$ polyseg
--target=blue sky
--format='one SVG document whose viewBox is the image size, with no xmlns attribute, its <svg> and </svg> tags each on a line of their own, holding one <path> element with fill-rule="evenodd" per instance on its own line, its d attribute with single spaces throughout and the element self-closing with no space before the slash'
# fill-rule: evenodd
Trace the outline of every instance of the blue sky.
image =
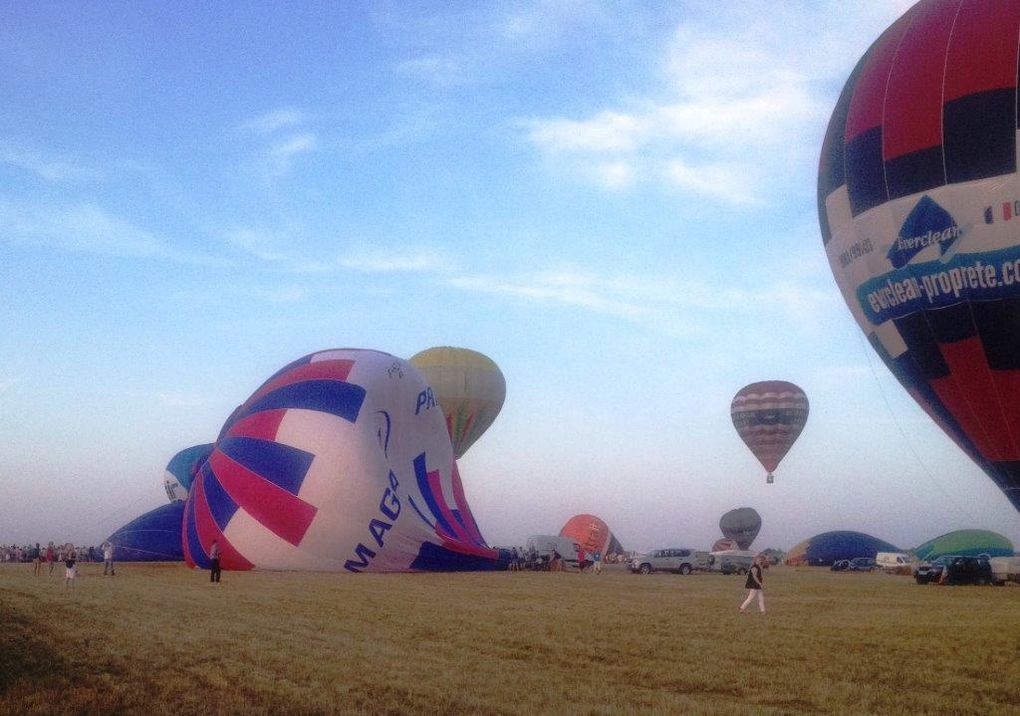
<svg viewBox="0 0 1020 716">
<path fill-rule="evenodd" d="M 0 312 L 0 542 L 57 539 L 97 542 L 129 519 L 163 502 L 162 469 L 177 449 L 212 440 L 230 411 L 281 365 L 314 350 L 348 346 L 381 349 L 406 358 L 433 344 L 471 347 L 492 357 L 506 374 L 509 395 L 499 420 L 461 461 L 468 497 L 488 541 L 503 545 L 558 528 L 578 511 L 602 515 L 628 549 L 713 542 L 724 510 L 754 505 L 766 523 L 756 545 L 786 547 L 821 530 L 858 528 L 908 548 L 950 529 L 984 526 L 1020 542 L 1020 518 L 993 484 L 925 417 L 866 346 L 829 273 L 817 226 L 815 176 L 821 137 L 842 83 L 865 48 L 910 2 L 877 2 L 459 3 L 18 3 L 5 6 L 0 31 Z M 741 385 L 761 379 L 791 379 L 812 400 L 809 424 L 770 485 L 730 424 L 729 401 Z"/>
</svg>

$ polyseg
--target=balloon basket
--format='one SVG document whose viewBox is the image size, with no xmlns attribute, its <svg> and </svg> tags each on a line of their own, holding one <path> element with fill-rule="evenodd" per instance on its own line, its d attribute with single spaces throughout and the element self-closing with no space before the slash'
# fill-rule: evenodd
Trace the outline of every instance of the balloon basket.
<svg viewBox="0 0 1020 716">
<path fill-rule="evenodd" d="M 768 473 L 767 476 L 766 483 L 769 484 L 773 484 L 774 482 L 774 476 L 772 473 Z"/>
</svg>

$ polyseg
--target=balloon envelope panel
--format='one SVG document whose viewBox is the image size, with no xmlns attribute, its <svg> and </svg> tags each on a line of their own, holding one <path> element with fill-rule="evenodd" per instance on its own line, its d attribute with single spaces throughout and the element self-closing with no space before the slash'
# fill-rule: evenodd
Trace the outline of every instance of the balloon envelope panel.
<svg viewBox="0 0 1020 716">
<path fill-rule="evenodd" d="M 477 529 L 455 467 L 451 445 L 440 408 L 422 399 L 429 387 L 418 371 L 405 360 L 377 351 L 346 349 L 319 352 L 295 361 L 274 375 L 228 418 L 211 455 L 199 471 L 186 504 L 184 546 L 189 564 L 208 567 L 211 542 L 218 541 L 223 569 L 260 568 L 391 572 L 395 571 L 499 569 L 498 552 L 488 548 Z"/>
<path fill-rule="evenodd" d="M 164 476 L 164 484 L 168 498 L 172 502 L 185 500 L 195 476 L 199 469 L 212 453 L 213 443 L 193 446 L 185 449 L 176 454 L 167 465 Z"/>
<path fill-rule="evenodd" d="M 916 4 L 876 40 L 849 77 L 831 118 L 822 149 L 818 181 L 818 208 L 823 241 L 833 275 L 853 316 L 882 360 L 925 411 L 1000 487 L 1014 506 L 1020 509 L 1020 188 L 1017 177 L 1017 46 L 1020 33 L 1020 3 L 1010 0 L 928 0 Z"/>
<path fill-rule="evenodd" d="M 946 555 L 976 556 L 982 554 L 986 554 L 992 557 L 1009 557 L 1014 555 L 1014 547 L 1011 541 L 1004 536 L 994 532 L 982 530 L 959 530 L 942 535 L 926 542 L 913 550 L 917 557 L 924 560 L 929 560 Z"/>
<path fill-rule="evenodd" d="M 885 541 L 864 533 L 852 531 L 833 531 L 817 535 L 796 545 L 787 553 L 786 562 L 792 565 L 831 565 L 834 561 L 859 557 L 875 558 L 879 551 L 900 552 L 899 548 Z"/>
<path fill-rule="evenodd" d="M 182 561 L 184 557 L 181 538 L 184 504 L 181 500 L 159 507 L 138 517 L 116 531 L 106 540 L 113 545 L 113 557 L 115 561 Z"/>
<path fill-rule="evenodd" d="M 433 347 L 411 357 L 410 361 L 424 375 L 443 411 L 455 456 L 458 460 L 491 425 L 500 411 L 506 396 L 506 386 L 504 376 L 496 364 L 484 354 L 469 349 L 450 347 Z"/>
<path fill-rule="evenodd" d="M 762 525 L 761 517 L 754 508 L 740 507 L 724 513 L 720 519 L 719 527 L 725 537 L 736 542 L 740 550 L 747 550 L 758 534 Z"/>
<path fill-rule="evenodd" d="M 738 391 L 731 403 L 731 419 L 739 435 L 768 473 L 772 473 L 800 435 L 806 423 L 809 407 L 807 396 L 797 385 L 784 381 L 763 381 L 748 385 Z"/>
<path fill-rule="evenodd" d="M 601 551 L 603 555 L 612 554 L 622 554 L 624 550 L 604 521 L 594 515 L 580 514 L 570 518 L 560 531 L 560 536 L 572 539 L 587 552 Z"/>
</svg>

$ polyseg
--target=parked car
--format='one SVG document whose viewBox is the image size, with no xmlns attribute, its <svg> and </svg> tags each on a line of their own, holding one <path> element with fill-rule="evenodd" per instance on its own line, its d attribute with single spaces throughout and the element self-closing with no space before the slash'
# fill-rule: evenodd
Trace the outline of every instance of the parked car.
<svg viewBox="0 0 1020 716">
<path fill-rule="evenodd" d="M 667 571 L 682 574 L 688 574 L 700 566 L 698 559 L 698 555 L 695 550 L 684 548 L 671 548 L 655 550 L 645 555 L 638 555 L 631 562 L 629 567 L 632 572 L 647 574 L 658 571 Z"/>
<path fill-rule="evenodd" d="M 834 561 L 830 568 L 831 571 L 845 571 L 849 568 L 850 560 L 843 559 Z"/>
<path fill-rule="evenodd" d="M 850 559 L 847 569 L 849 571 L 863 571 L 872 572 L 876 567 L 876 563 L 875 559 L 864 557 Z"/>
<path fill-rule="evenodd" d="M 953 584 L 976 584 L 981 585 L 992 584 L 994 580 L 991 566 L 987 558 L 966 556 L 960 556 L 952 559 L 947 566 L 948 573 L 944 583 Z"/>
<path fill-rule="evenodd" d="M 950 555 L 944 555 L 933 560 L 920 563 L 914 573 L 914 577 L 917 584 L 926 584 L 932 582 L 940 582 L 944 567 L 955 557 Z"/>
</svg>

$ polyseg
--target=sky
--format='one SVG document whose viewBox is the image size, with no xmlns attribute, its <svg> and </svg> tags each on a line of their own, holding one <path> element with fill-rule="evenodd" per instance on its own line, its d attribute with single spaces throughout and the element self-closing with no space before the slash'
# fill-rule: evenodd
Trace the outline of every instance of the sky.
<svg viewBox="0 0 1020 716">
<path fill-rule="evenodd" d="M 765 522 L 755 546 L 786 548 L 818 532 L 859 529 L 908 549 L 949 530 L 984 527 L 1020 543 L 1020 516 L 993 484 L 920 410 L 866 344 L 832 280 L 819 233 L 815 193 L 821 139 L 842 84 L 871 41 L 912 3 L 904 0 L 771 2 L 557 2 L 7 3 L 0 10 L 0 503 L 0 543 L 63 540 L 96 544 L 121 525 L 164 502 L 163 469 L 178 449 L 213 440 L 227 415 L 279 367 L 312 351 L 336 347 L 373 348 L 406 358 L 432 345 L 464 346 L 490 355 L 506 375 L 507 399 L 498 420 L 460 461 L 467 497 L 489 544 L 521 544 L 529 534 L 554 533 L 577 512 L 601 516 L 627 549 L 712 545 L 723 511 L 754 506 Z M 792 380 L 810 396 L 810 420 L 771 484 L 731 425 L 729 401 L 747 382 Z"/>
</svg>

